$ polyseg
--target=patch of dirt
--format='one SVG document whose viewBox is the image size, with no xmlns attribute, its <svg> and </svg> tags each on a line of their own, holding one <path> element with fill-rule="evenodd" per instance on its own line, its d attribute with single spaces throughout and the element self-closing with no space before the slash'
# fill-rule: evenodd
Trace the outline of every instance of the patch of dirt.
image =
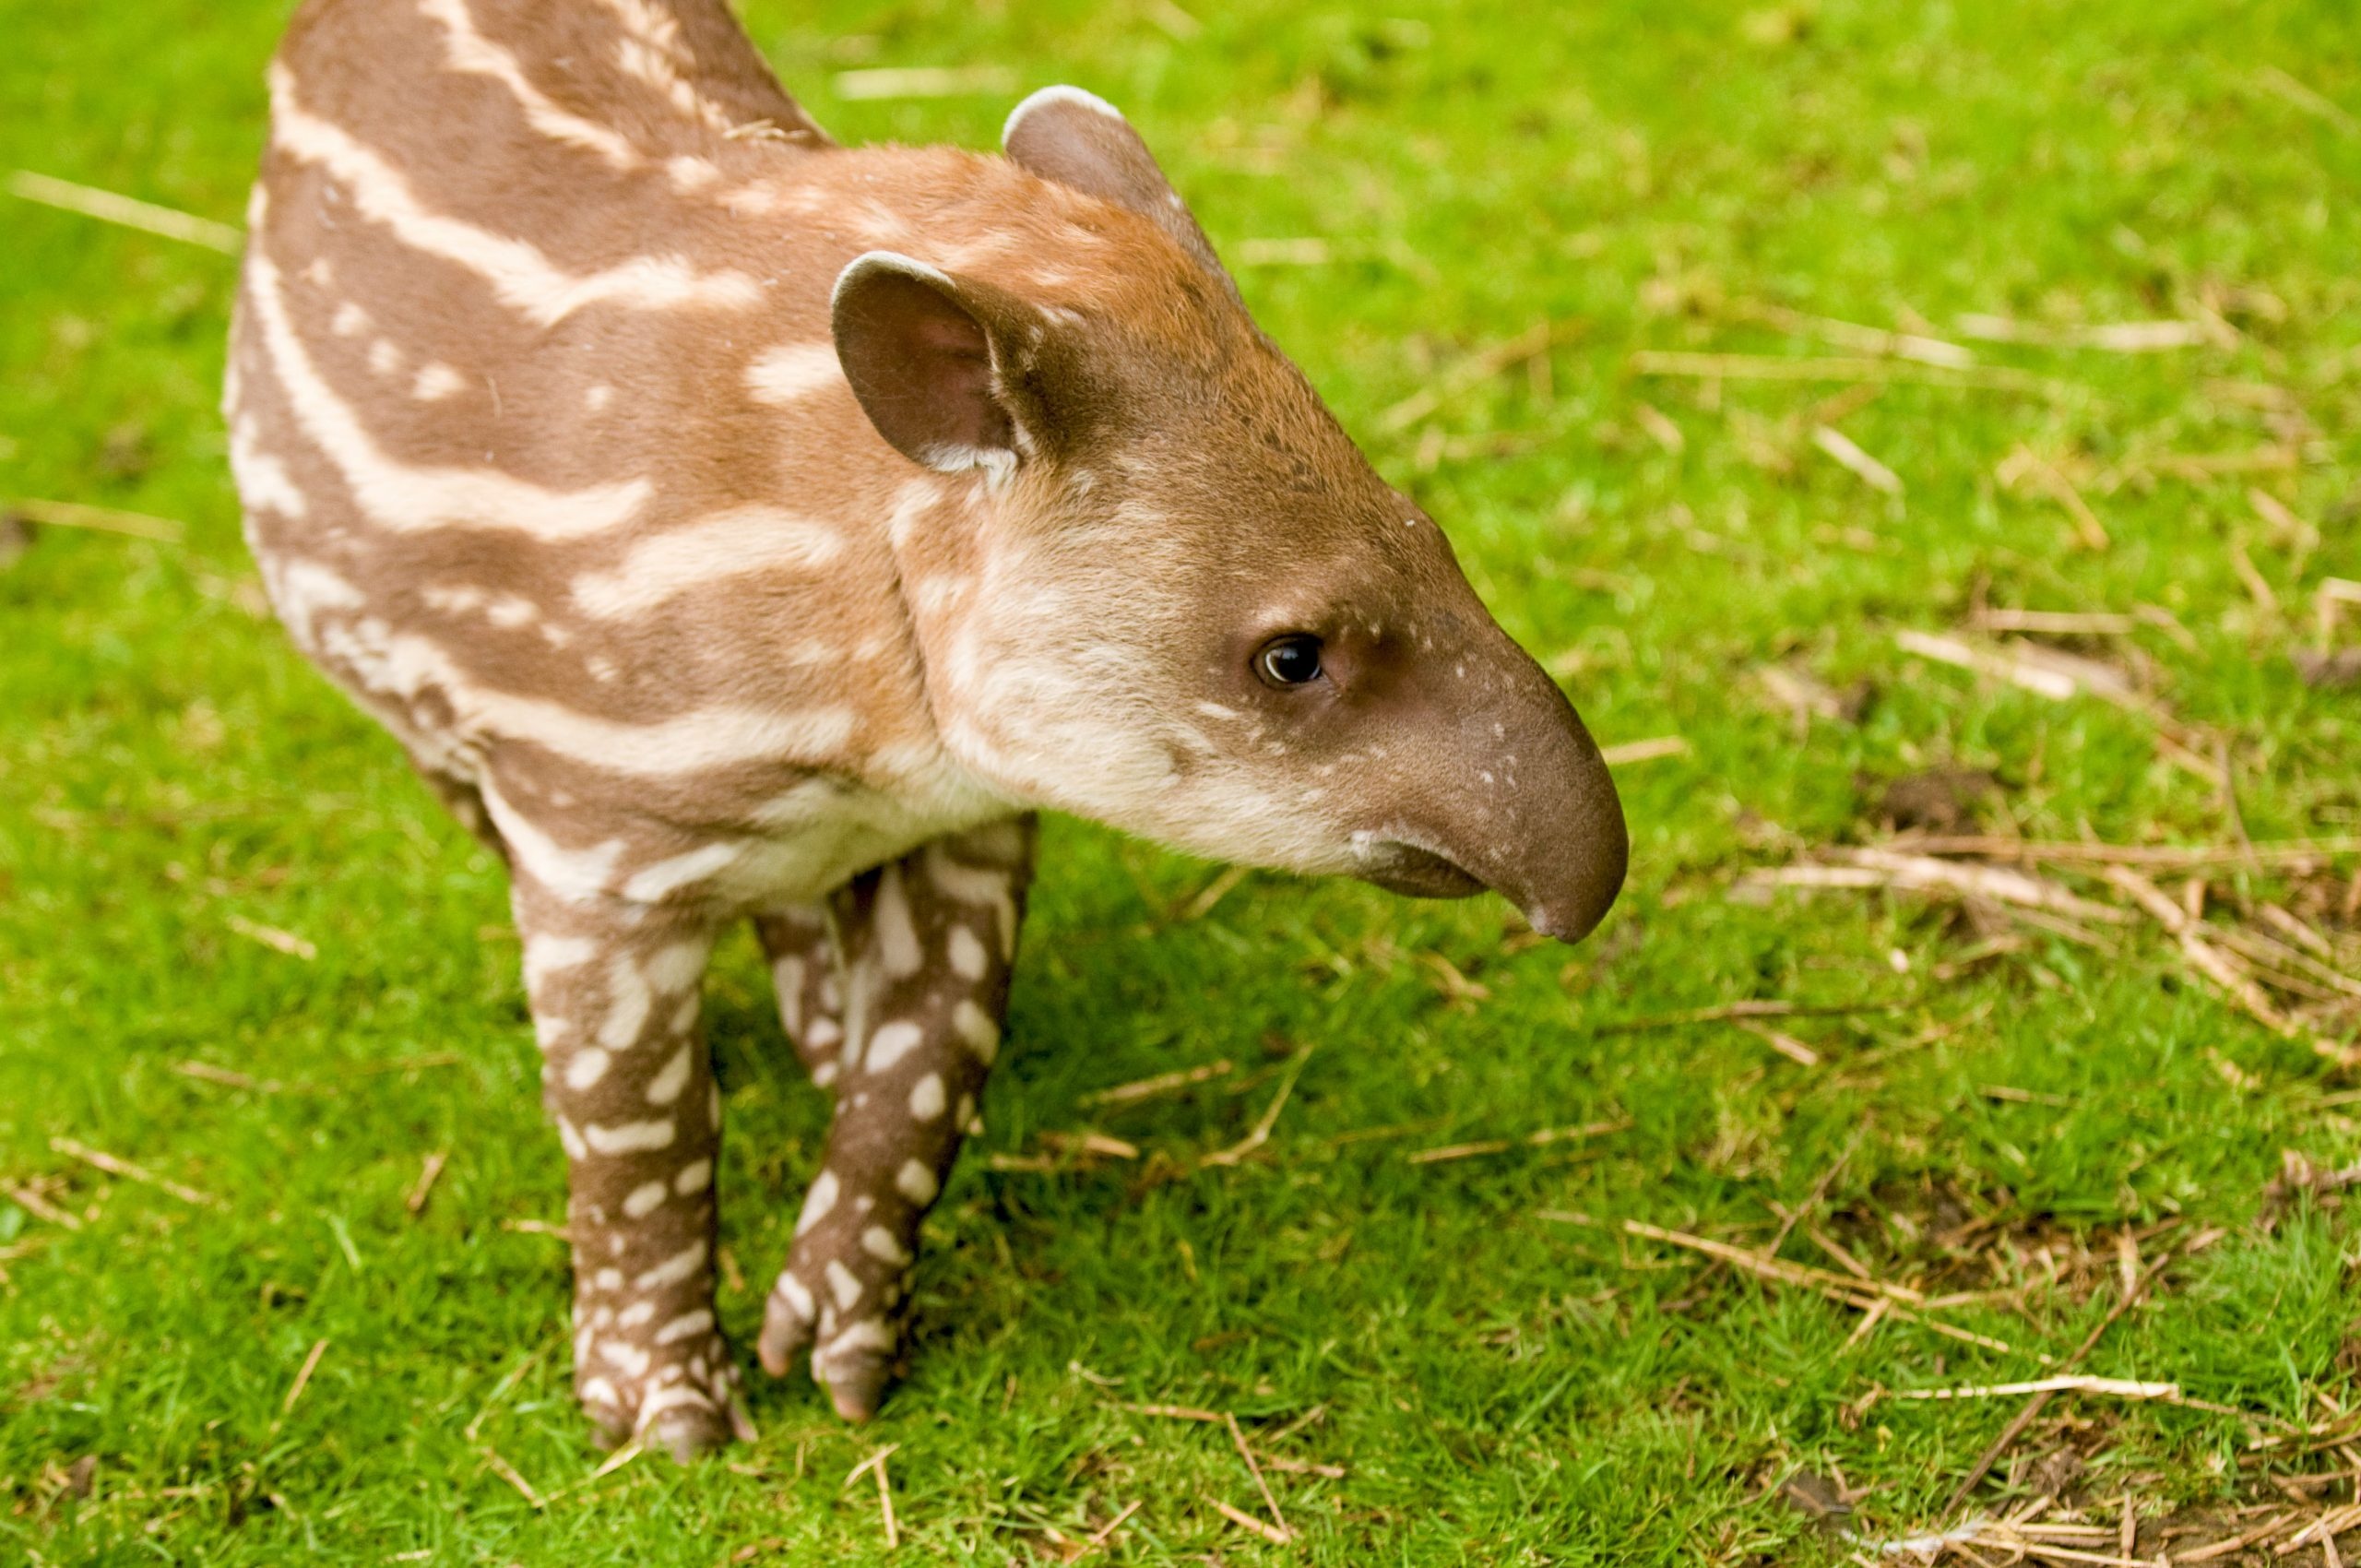
<svg viewBox="0 0 2361 1568">
<path fill-rule="evenodd" d="M 2293 661 L 2305 685 L 2315 690 L 2343 690 L 2361 686 L 2361 647 L 2330 651 L 2298 650 L 2292 655 Z"/>
<path fill-rule="evenodd" d="M 1935 768 L 1897 778 L 1885 784 L 1873 813 L 1889 833 L 1914 830 L 1940 835 L 1974 832 L 1979 825 L 1984 805 L 1999 790 L 1999 779 L 1987 769 Z"/>
<path fill-rule="evenodd" d="M 2027 1210 L 2007 1188 L 1972 1192 L 1951 1180 L 1923 1177 L 1916 1182 L 1889 1182 L 1831 1209 L 1821 1230 L 1877 1277 L 1910 1285 L 1928 1296 L 2036 1288 L 2045 1299 L 2082 1300 L 2119 1275 L 2122 1226 L 2062 1221 L 2045 1210 Z M 2173 1225 L 2132 1226 L 2131 1241 L 2142 1256 L 2154 1254 Z"/>
<path fill-rule="evenodd" d="M 1775 1491 L 1780 1501 L 1795 1511 L 1813 1519 L 1825 1533 L 1840 1533 L 1853 1517 L 1853 1503 L 1838 1484 L 1810 1470 L 1797 1470 L 1780 1482 Z"/>
<path fill-rule="evenodd" d="M 2068 1499 L 2074 1498 L 2087 1470 L 2087 1461 L 2080 1452 L 2071 1448 L 2059 1448 L 2044 1455 L 2033 1461 L 2026 1473 L 2023 1483 L 2035 1494 Z"/>
</svg>

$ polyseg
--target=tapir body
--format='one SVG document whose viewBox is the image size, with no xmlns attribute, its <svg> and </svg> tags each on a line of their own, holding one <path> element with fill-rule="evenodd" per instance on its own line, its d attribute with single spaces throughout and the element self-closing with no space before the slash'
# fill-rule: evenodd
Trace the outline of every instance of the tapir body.
<svg viewBox="0 0 2361 1568">
<path fill-rule="evenodd" d="M 845 1415 L 871 1413 L 893 1368 L 911 1253 L 996 1051 L 1039 808 L 1061 808 L 1207 855 L 1444 897 L 1499 888 L 1541 930 L 1575 940 L 1604 914 L 1624 869 L 1622 818 L 1598 754 L 1563 696 L 1482 610 L 1430 517 L 1379 480 L 1297 372 L 1251 321 L 1205 238 L 1121 114 L 1083 92 L 1053 88 L 1018 106 L 1000 156 L 835 146 L 780 89 L 719 0 L 310 0 L 271 68 L 272 134 L 254 197 L 225 402 L 249 538 L 279 613 L 300 647 L 398 738 L 428 782 L 508 863 L 546 1093 L 570 1167 L 577 1394 L 604 1433 L 695 1452 L 743 1429 L 734 1362 L 711 1311 L 718 1098 L 697 1029 L 698 985 L 718 931 L 751 918 L 770 957 L 787 1032 L 836 1111 L 759 1345 L 774 1373 L 801 1351 Z"/>
</svg>

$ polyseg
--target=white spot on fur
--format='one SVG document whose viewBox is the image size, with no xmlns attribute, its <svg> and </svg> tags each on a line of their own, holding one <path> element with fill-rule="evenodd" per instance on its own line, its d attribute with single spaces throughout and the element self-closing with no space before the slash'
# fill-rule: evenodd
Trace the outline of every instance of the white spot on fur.
<svg viewBox="0 0 2361 1568">
<path fill-rule="evenodd" d="M 963 999 L 955 1009 L 953 1016 L 954 1028 L 981 1063 L 988 1066 L 995 1061 L 1000 1037 L 999 1025 L 972 999 Z"/>
<path fill-rule="evenodd" d="M 953 970 L 961 978 L 972 981 L 982 980 L 989 964 L 989 956 L 983 944 L 971 929 L 964 925 L 953 925 L 947 940 L 947 956 Z"/>
<path fill-rule="evenodd" d="M 861 1289 L 859 1280 L 840 1261 L 831 1260 L 825 1267 L 825 1277 L 838 1311 L 847 1311 L 860 1299 Z"/>
<path fill-rule="evenodd" d="M 671 1119 L 662 1119 L 626 1123 L 611 1127 L 591 1124 L 585 1126 L 584 1134 L 592 1150 L 602 1155 L 614 1155 L 655 1150 L 670 1146 L 677 1138 L 677 1126 Z"/>
<path fill-rule="evenodd" d="M 673 1188 L 676 1194 L 686 1196 L 704 1191 L 711 1184 L 713 1167 L 710 1158 L 699 1158 L 684 1168 L 673 1178 Z"/>
<path fill-rule="evenodd" d="M 553 974 L 581 966 L 596 955 L 599 946 L 591 939 L 576 936 L 561 936 L 543 933 L 528 937 L 524 947 L 523 969 L 528 989 L 543 984 Z"/>
<path fill-rule="evenodd" d="M 240 496 L 249 508 L 273 511 L 289 519 L 300 521 L 308 517 L 309 505 L 282 461 L 261 448 L 258 425 L 249 417 L 241 417 L 232 426 L 230 457 Z"/>
<path fill-rule="evenodd" d="M 577 1092 L 587 1090 L 600 1081 L 611 1064 L 611 1058 L 608 1051 L 596 1047 L 588 1047 L 574 1052 L 568 1057 L 564 1073 L 564 1081 L 569 1088 Z"/>
<path fill-rule="evenodd" d="M 682 1314 L 665 1324 L 654 1336 L 654 1343 L 659 1346 L 671 1344 L 694 1335 L 706 1333 L 713 1327 L 715 1318 L 709 1310 L 700 1308 Z"/>
<path fill-rule="evenodd" d="M 773 960 L 772 972 L 774 990 L 783 1026 L 791 1036 L 801 1037 L 802 1025 L 802 994 L 806 971 L 804 960 L 798 956 L 785 956 Z"/>
<path fill-rule="evenodd" d="M 912 1204 L 922 1207 L 932 1203 L 939 1193 L 939 1182 L 931 1170 L 921 1161 L 912 1158 L 905 1161 L 897 1171 L 896 1184 L 897 1191 Z"/>
<path fill-rule="evenodd" d="M 319 617 L 326 612 L 350 612 L 369 603 L 359 589 L 318 563 L 278 557 L 277 569 L 267 564 L 261 576 L 271 591 L 271 601 L 294 639 L 305 647 L 323 647 L 332 640 L 319 624 Z"/>
<path fill-rule="evenodd" d="M 668 1189 L 662 1181 L 651 1181 L 635 1189 L 623 1199 L 623 1211 L 627 1218 L 636 1219 L 643 1218 L 663 1205 L 668 1198 Z"/>
<path fill-rule="evenodd" d="M 702 977 L 710 953 L 710 943 L 702 939 L 670 944 L 658 950 L 648 960 L 645 970 L 650 984 L 659 993 L 668 993 L 693 984 Z"/>
<path fill-rule="evenodd" d="M 427 362 L 420 367 L 412 383 L 411 397 L 420 402 L 435 402 L 459 394 L 467 390 L 468 381 L 457 370 L 440 361 Z"/>
<path fill-rule="evenodd" d="M 881 874 L 872 914 L 872 928 L 877 935 L 879 957 L 884 972 L 889 978 L 903 978 L 915 974 L 923 963 L 923 953 L 915 927 L 899 865 L 888 865 Z"/>
<path fill-rule="evenodd" d="M 936 573 L 919 579 L 910 588 L 911 602 L 921 617 L 929 618 L 955 612 L 956 605 L 974 588 L 974 580 L 957 573 Z"/>
<path fill-rule="evenodd" d="M 705 880 L 740 859 L 743 847 L 733 843 L 717 842 L 660 861 L 634 873 L 623 888 L 626 897 L 641 902 L 657 903 L 682 888 Z"/>
<path fill-rule="evenodd" d="M 660 1416 L 670 1409 L 685 1406 L 708 1410 L 714 1408 L 714 1401 L 702 1390 L 684 1384 L 670 1384 L 655 1389 L 643 1397 L 635 1428 L 635 1432 L 643 1434 L 655 1424 Z M 670 1369 L 670 1375 L 679 1376 L 678 1369 Z"/>
<path fill-rule="evenodd" d="M 833 1170 L 824 1170 L 812 1184 L 796 1227 L 795 1234 L 800 1237 L 824 1220 L 834 1209 L 840 1193 L 840 1182 Z"/>
<path fill-rule="evenodd" d="M 888 540 L 898 550 L 907 543 L 919 526 L 943 499 L 943 486 L 938 481 L 925 477 L 908 481 L 897 487 L 885 522 Z M 864 657 L 874 658 L 876 654 L 864 652 Z M 887 647 L 897 647 L 896 643 L 888 643 Z"/>
<path fill-rule="evenodd" d="M 599 1354 L 634 1378 L 644 1376 L 652 1361 L 650 1353 L 624 1340 L 611 1339 L 600 1343 L 598 1348 Z"/>
<path fill-rule="evenodd" d="M 833 343 L 801 343 L 776 346 L 758 355 L 748 367 L 745 379 L 750 392 L 759 401 L 776 406 L 789 405 L 847 383 Z"/>
<path fill-rule="evenodd" d="M 677 1101 L 686 1086 L 693 1067 L 693 1045 L 683 1045 L 648 1085 L 645 1092 L 647 1102 L 654 1106 L 669 1106 Z"/>
<path fill-rule="evenodd" d="M 943 1114 L 946 1107 L 946 1089 L 941 1075 L 931 1073 L 920 1079 L 911 1089 L 908 1100 L 909 1113 L 918 1122 L 931 1122 Z"/>
<path fill-rule="evenodd" d="M 667 160 L 664 170 L 675 192 L 686 195 L 708 189 L 719 182 L 722 176 L 718 168 L 708 160 L 689 155 L 678 155 Z"/>
<path fill-rule="evenodd" d="M 629 954 L 617 954 L 610 963 L 608 973 L 609 1009 L 601 1020 L 597 1038 L 599 1043 L 613 1051 L 625 1050 L 637 1040 L 646 1024 L 652 1001 L 646 976 Z"/>
<path fill-rule="evenodd" d="M 881 1226 L 872 1226 L 863 1230 L 860 1240 L 862 1248 L 869 1255 L 896 1266 L 908 1266 L 911 1257 L 891 1231 Z"/>
<path fill-rule="evenodd" d="M 873 1075 L 882 1075 L 890 1071 L 924 1042 L 924 1033 L 917 1024 L 905 1020 L 897 1020 L 880 1027 L 872 1037 L 865 1054 L 865 1070 Z"/>
<path fill-rule="evenodd" d="M 634 1282 L 635 1290 L 645 1292 L 679 1283 L 688 1278 L 704 1265 L 706 1255 L 706 1243 L 699 1239 L 676 1254 L 639 1276 Z"/>
<path fill-rule="evenodd" d="M 790 1274 L 782 1273 L 775 1284 L 774 1292 L 779 1299 L 785 1301 L 797 1317 L 808 1323 L 814 1317 L 815 1304 L 809 1290 Z"/>
<path fill-rule="evenodd" d="M 991 907 L 995 915 L 1003 959 L 1014 955 L 1017 918 L 1009 873 L 996 869 L 970 867 L 953 859 L 938 845 L 929 845 L 926 855 L 927 873 L 937 890 L 958 902 Z"/>
<path fill-rule="evenodd" d="M 881 1319 L 870 1318 L 852 1324 L 832 1338 L 813 1357 L 816 1377 L 825 1362 L 849 1354 L 865 1351 L 882 1353 L 892 1350 L 895 1342 L 893 1329 Z"/>
</svg>

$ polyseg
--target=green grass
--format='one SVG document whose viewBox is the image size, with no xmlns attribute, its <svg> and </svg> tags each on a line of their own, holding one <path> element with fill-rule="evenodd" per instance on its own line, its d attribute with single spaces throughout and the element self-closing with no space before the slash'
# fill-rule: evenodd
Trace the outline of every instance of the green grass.
<svg viewBox="0 0 2361 1568">
<path fill-rule="evenodd" d="M 2217 790 L 2158 756 L 2153 721 L 2091 699 L 2061 703 L 1905 657 L 1893 633 L 1955 627 L 1974 604 L 2172 614 L 2099 651 L 2138 659 L 2177 721 L 2225 741 L 2255 839 L 2361 833 L 2361 707 L 2296 676 L 2321 578 L 2360 578 L 2361 12 L 2326 1 L 1731 5 L 1201 5 L 1193 37 L 1160 5 L 758 4 L 750 25 L 791 87 L 840 137 L 991 143 L 1012 96 L 839 103 L 831 77 L 857 65 L 1006 64 L 1023 87 L 1072 79 L 1127 107 L 1221 244 L 1323 237 L 1325 265 L 1240 265 L 1245 295 L 1394 478 L 1449 526 L 1476 584 L 1613 743 L 1679 733 L 1691 750 L 1623 771 L 1636 867 L 1619 912 L 1587 947 L 1504 949 L 1507 912 L 1252 875 L 1199 920 L 1175 917 L 1214 869 L 1054 822 L 1003 1063 L 919 1269 L 913 1373 L 871 1430 L 844 1430 L 806 1384 L 752 1385 L 763 1441 L 687 1471 L 645 1458 L 600 1479 L 566 1389 L 563 1247 L 506 1222 L 563 1213 L 497 870 L 255 610 L 214 407 L 233 266 L 225 257 L 0 196 L 0 490 L 183 518 L 179 545 L 49 529 L 0 577 L 0 1180 L 86 1219 L 72 1232 L 0 1198 L 0 1556 L 48 1562 L 884 1562 L 874 1487 L 845 1474 L 884 1443 L 908 1561 L 1004 1562 L 1143 1503 L 1105 1557 L 1120 1562 L 1501 1563 L 1812 1560 L 1839 1550 L 1767 1491 L 1797 1467 L 1871 1488 L 1855 1522 L 1873 1536 L 1925 1527 L 2016 1402 L 1874 1403 L 1870 1391 L 2035 1377 L 2103 1316 L 2124 1226 L 2226 1227 L 2101 1342 L 2089 1371 L 2164 1381 L 2268 1422 L 2353 1402 L 2351 1226 L 2331 1203 L 2269 1204 L 2283 1149 L 2341 1166 L 2361 1148 L 2331 1069 L 2231 1009 L 2144 931 L 2109 956 L 2052 935 L 1951 975 L 1976 937 L 1952 907 L 1868 892 L 1734 900 L 1738 877 L 1804 847 L 1871 838 L 1881 781 L 1941 764 L 1991 769 L 2004 787 L 1986 814 L 2034 837 L 2219 843 L 2230 833 Z M 0 160 L 231 220 L 242 210 L 279 3 L 73 7 L 0 0 Z M 2033 394 L 1898 385 L 1857 409 L 1823 405 L 1843 386 L 1638 378 L 1633 351 L 1850 352 L 1749 319 L 1749 303 L 1950 337 L 1967 312 L 2056 325 L 2220 315 L 2220 341 L 2152 355 L 1977 345 L 2050 383 Z M 707 1009 L 729 1102 L 726 1321 L 748 1344 L 825 1122 L 778 1037 L 751 943 L 720 962 Z M 2070 1398 L 2020 1448 L 2083 1452 L 2091 1494 L 2168 1509 L 2245 1495 L 2243 1418 Z M 1619 1232 L 1625 1218 L 1760 1246 L 1825 1181 L 1812 1220 L 1882 1276 L 2019 1295 L 1944 1313 L 2010 1354 L 1857 1314 Z M 1228 1409 L 1279 1453 L 1347 1469 L 1272 1477 L 1301 1544 L 1264 1546 L 1204 1501 L 1257 1502 L 1221 1430 L 1130 1412 L 1133 1402 Z M 1455 391 L 1428 426 L 1378 435 L 1382 410 L 1538 320 L 1569 324 L 1546 385 L 1514 373 Z M 1902 1008 L 1786 1024 L 1824 1059 L 1807 1070 L 1730 1027 L 1604 1027 L 1756 996 Z M 2114 543 L 2083 551 L 2058 505 L 1995 472 L 2023 445 L 2078 477 Z M 1857 717 L 1793 721 L 1755 673 L 1778 662 L 1869 699 Z M 1086 1128 L 1132 1141 L 1143 1156 L 1041 1173 L 986 1165 Z M 1125 1112 L 1079 1109 L 1087 1090 L 1228 1058 L 1231 1075 Z M 2332 930 L 2350 858 L 2308 885 L 2233 871 L 2216 897 L 2291 900 Z M 1421 1165 L 1406 1151 L 1592 1121 L 1629 1124 L 1584 1142 Z M 54 1153 L 56 1135 L 124 1155 L 219 1199 L 204 1210 Z M 1313 1047 L 1262 1158 L 1195 1169 L 1253 1125 L 1291 1050 Z M 1824 418 L 1904 478 L 1892 505 L 1803 439 Z M 2290 437 L 2295 469 L 2174 478 L 2158 456 L 2254 451 Z M 402 1200 L 433 1150 L 451 1158 L 421 1218 Z M 2319 533 L 2317 549 L 2255 509 L 2258 484 Z M 241 920 L 316 943 L 310 963 L 240 934 Z M 192 1059 L 285 1086 L 266 1093 L 182 1075 Z M 487 1466 L 492 1449 L 550 1497 L 538 1512 Z M 2234 564 L 2241 547 L 2283 608 L 2266 612 Z M 326 1340 L 301 1400 L 281 1408 L 309 1348 Z M 1440 957 L 1489 992 L 1456 1003 Z M 1799 1228 L 1783 1255 L 1830 1265 Z"/>
</svg>

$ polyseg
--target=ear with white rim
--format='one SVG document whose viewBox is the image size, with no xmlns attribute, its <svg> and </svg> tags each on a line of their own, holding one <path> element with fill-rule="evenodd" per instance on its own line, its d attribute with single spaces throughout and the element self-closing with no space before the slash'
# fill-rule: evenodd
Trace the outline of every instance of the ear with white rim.
<svg viewBox="0 0 2361 1568">
<path fill-rule="evenodd" d="M 1017 105 L 1004 125 L 1002 143 L 1008 160 L 1029 172 L 1134 212 L 1157 223 L 1211 273 L 1236 291 L 1208 239 L 1136 131 L 1118 110 L 1095 95 L 1069 85 L 1040 89 Z"/>
<path fill-rule="evenodd" d="M 1039 446 L 1045 415 L 1029 385 L 1029 361 L 1043 334 L 1038 311 L 1010 294 L 973 279 L 957 278 L 897 252 L 873 251 L 855 258 L 839 276 L 832 296 L 832 327 L 838 361 L 855 395 L 878 433 L 897 450 L 924 466 L 949 473 L 981 468 L 1003 475 Z"/>
</svg>

